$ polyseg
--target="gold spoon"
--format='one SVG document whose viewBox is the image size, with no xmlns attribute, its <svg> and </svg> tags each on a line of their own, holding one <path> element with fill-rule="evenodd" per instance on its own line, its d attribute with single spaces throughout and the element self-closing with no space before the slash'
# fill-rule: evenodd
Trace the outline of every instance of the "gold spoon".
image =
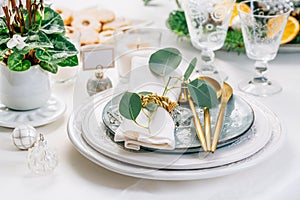
<svg viewBox="0 0 300 200">
<path fill-rule="evenodd" d="M 205 137 L 208 151 L 210 151 L 212 150 L 211 141 L 211 126 L 210 115 L 209 108 L 205 107 L 204 108 L 204 121 Z M 222 90 L 220 85 L 215 79 L 205 76 L 201 76 L 200 79 L 205 81 L 212 85 L 215 89 L 217 94 L 217 98 L 219 98 L 222 94 Z"/>
<path fill-rule="evenodd" d="M 217 119 L 214 135 L 212 147 L 211 151 L 214 152 L 215 152 L 219 138 L 223 123 L 225 111 L 226 106 L 228 102 L 232 96 L 233 92 L 233 90 L 231 86 L 225 82 L 224 83 L 223 89 L 222 91 L 221 104 L 219 113 Z"/>
</svg>

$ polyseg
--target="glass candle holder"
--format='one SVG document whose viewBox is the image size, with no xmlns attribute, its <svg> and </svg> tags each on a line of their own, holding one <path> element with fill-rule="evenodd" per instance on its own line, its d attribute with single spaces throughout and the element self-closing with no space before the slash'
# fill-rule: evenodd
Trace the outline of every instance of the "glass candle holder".
<svg viewBox="0 0 300 200">
<path fill-rule="evenodd" d="M 159 48 L 161 43 L 161 36 L 162 34 L 160 30 L 149 28 L 135 28 L 137 29 L 132 29 L 124 31 L 118 31 L 114 34 L 115 50 L 115 61 L 119 76 L 120 82 L 128 80 L 131 69 L 132 71 L 131 62 L 133 57 L 149 57 L 153 53 L 155 49 Z"/>
</svg>

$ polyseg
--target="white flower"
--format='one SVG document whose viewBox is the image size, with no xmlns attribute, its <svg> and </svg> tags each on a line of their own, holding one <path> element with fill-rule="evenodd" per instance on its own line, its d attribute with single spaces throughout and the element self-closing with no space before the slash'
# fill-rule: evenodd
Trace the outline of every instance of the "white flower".
<svg viewBox="0 0 300 200">
<path fill-rule="evenodd" d="M 11 49 L 14 47 L 15 47 L 20 50 L 22 50 L 26 45 L 27 44 L 23 41 L 25 41 L 27 37 L 23 37 L 20 35 L 15 34 L 7 43 L 7 47 Z"/>
</svg>

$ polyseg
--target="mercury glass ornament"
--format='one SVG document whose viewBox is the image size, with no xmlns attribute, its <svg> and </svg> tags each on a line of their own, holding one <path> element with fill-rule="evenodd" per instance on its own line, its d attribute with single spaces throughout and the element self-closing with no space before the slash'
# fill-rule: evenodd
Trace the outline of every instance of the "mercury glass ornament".
<svg viewBox="0 0 300 200">
<path fill-rule="evenodd" d="M 12 139 L 14 144 L 18 149 L 25 150 L 33 146 L 37 139 L 37 132 L 35 128 L 29 125 L 20 125 L 15 128 L 12 133 Z"/>
<path fill-rule="evenodd" d="M 33 147 L 29 149 L 28 156 L 28 166 L 31 171 L 36 174 L 41 174 L 41 175 L 50 173 L 57 167 L 58 163 L 58 158 L 55 152 L 50 150 L 49 149 L 43 135 L 41 133 L 39 139 L 36 143 L 35 143 Z"/>
<path fill-rule="evenodd" d="M 89 79 L 87 83 L 87 91 L 90 96 L 91 96 L 99 92 L 103 91 L 112 87 L 112 83 L 110 79 L 104 75 L 105 74 L 101 71 L 95 73 L 95 77 Z"/>
</svg>

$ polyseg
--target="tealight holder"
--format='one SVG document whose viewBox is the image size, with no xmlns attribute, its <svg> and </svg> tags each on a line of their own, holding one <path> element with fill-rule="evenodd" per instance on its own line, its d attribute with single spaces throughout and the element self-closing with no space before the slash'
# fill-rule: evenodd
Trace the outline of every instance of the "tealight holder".
<svg viewBox="0 0 300 200">
<path fill-rule="evenodd" d="M 161 44 L 162 34 L 161 30 L 150 28 L 135 28 L 124 31 L 125 30 L 116 31 L 114 35 L 114 39 L 116 56 L 115 58 L 116 62 L 116 66 L 118 73 L 120 82 L 127 82 L 129 78 L 130 71 L 132 70 L 132 59 L 135 57 L 149 57 Z"/>
</svg>

